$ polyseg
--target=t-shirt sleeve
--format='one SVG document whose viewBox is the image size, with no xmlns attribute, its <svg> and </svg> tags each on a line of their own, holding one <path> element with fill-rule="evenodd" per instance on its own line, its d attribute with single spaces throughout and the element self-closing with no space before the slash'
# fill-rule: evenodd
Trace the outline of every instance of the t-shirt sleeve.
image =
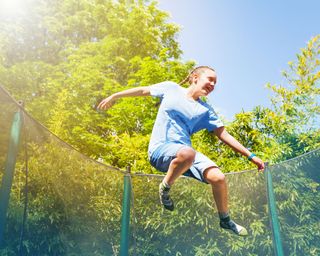
<svg viewBox="0 0 320 256">
<path fill-rule="evenodd" d="M 150 92 L 151 96 L 156 97 L 163 98 L 167 92 L 168 93 L 171 90 L 177 87 L 178 85 L 175 83 L 170 81 L 166 81 L 164 82 L 158 83 L 150 86 Z"/>
<path fill-rule="evenodd" d="M 209 111 L 209 116 L 206 129 L 210 132 L 211 132 L 220 127 L 224 126 L 223 122 L 221 121 L 211 105 L 207 104 Z"/>
</svg>

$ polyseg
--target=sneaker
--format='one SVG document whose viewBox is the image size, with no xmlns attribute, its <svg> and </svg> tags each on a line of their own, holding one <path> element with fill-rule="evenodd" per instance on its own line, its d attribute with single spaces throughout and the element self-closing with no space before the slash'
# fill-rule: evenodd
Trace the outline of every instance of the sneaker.
<svg viewBox="0 0 320 256">
<path fill-rule="evenodd" d="M 160 202 L 164 207 L 166 209 L 172 211 L 174 210 L 174 206 L 173 201 L 170 197 L 169 192 L 170 188 L 165 187 L 161 182 L 159 186 L 159 190 Z"/>
<path fill-rule="evenodd" d="M 220 226 L 221 228 L 233 231 L 234 233 L 240 236 L 247 236 L 248 234 L 247 229 L 235 223 L 234 221 L 230 220 L 228 221 L 220 221 Z"/>
</svg>

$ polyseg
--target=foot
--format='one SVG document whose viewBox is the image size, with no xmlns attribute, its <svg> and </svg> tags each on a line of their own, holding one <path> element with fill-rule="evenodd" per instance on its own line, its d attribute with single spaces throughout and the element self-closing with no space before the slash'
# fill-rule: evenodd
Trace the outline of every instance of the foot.
<svg viewBox="0 0 320 256">
<path fill-rule="evenodd" d="M 225 229 L 233 231 L 236 234 L 240 236 L 247 236 L 248 234 L 247 229 L 237 224 L 233 221 L 229 219 L 229 221 L 224 221 L 220 220 L 220 227 Z"/>
<path fill-rule="evenodd" d="M 159 186 L 159 192 L 160 202 L 164 207 L 166 209 L 172 211 L 174 210 L 174 205 L 172 199 L 171 199 L 169 194 L 170 188 L 166 187 L 165 186 L 162 182 L 161 182 Z"/>
</svg>

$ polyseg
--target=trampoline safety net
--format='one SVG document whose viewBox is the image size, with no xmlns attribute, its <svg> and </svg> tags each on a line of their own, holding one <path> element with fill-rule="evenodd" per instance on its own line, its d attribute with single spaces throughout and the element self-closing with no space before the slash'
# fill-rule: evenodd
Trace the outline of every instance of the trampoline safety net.
<svg viewBox="0 0 320 256">
<path fill-rule="evenodd" d="M 174 212 L 163 210 L 159 202 L 158 189 L 162 176 L 156 175 L 131 174 L 129 181 L 132 189 L 130 193 L 130 224 L 128 230 L 128 250 L 121 255 L 240 255 L 320 255 L 320 157 L 320 149 L 282 163 L 270 166 L 265 174 L 254 171 L 246 171 L 226 175 L 229 189 L 229 204 L 233 219 L 247 227 L 250 236 L 238 237 L 220 228 L 210 186 L 198 182 L 190 178 L 179 178 L 172 189 L 171 195 L 175 202 Z M 1 242 L 0 255 L 120 255 L 121 219 L 124 191 L 124 177 L 129 175 L 119 169 L 101 164 L 83 155 L 58 138 L 36 121 L 17 104 L 4 89 L 0 88 L 0 177 L 2 181 L 0 191 L 0 214 Z M 12 144 L 15 138 L 19 141 L 16 148 Z M 15 134 L 13 130 L 20 127 L 20 134 Z M 275 228 L 278 222 L 279 229 Z"/>
</svg>

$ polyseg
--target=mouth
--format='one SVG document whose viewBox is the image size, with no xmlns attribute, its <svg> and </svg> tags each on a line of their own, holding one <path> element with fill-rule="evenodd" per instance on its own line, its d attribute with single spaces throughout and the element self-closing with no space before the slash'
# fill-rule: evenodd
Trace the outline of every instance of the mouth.
<svg viewBox="0 0 320 256">
<path fill-rule="evenodd" d="M 213 91 L 214 87 L 210 85 L 211 86 L 206 86 L 204 89 L 206 92 L 208 94 Z"/>
</svg>

